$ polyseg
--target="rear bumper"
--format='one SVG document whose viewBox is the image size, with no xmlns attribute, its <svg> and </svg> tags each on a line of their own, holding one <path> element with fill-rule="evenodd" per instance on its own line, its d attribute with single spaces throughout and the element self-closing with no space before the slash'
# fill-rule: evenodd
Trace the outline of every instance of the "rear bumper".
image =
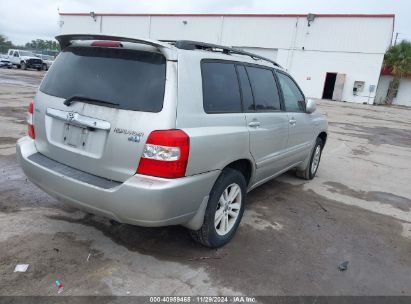
<svg viewBox="0 0 411 304">
<path fill-rule="evenodd" d="M 192 220 L 196 214 L 200 212 L 208 198 L 209 193 L 220 172 L 213 171 L 193 176 L 175 179 L 168 179 L 139 175 L 134 175 L 123 183 L 114 184 L 112 188 L 104 188 L 70 177 L 87 173 L 71 168 L 71 172 L 76 171 L 74 175 L 65 175 L 49 166 L 42 165 L 29 159 L 33 154 L 38 153 L 33 140 L 28 137 L 23 137 L 17 143 L 17 158 L 28 179 L 49 194 L 75 207 L 125 223 L 142 226 L 160 226 L 186 224 Z"/>
</svg>

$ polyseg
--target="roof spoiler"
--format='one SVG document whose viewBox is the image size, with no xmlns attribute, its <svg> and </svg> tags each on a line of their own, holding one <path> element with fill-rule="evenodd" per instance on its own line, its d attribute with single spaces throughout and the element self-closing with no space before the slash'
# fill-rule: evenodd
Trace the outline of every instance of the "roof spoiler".
<svg viewBox="0 0 411 304">
<path fill-rule="evenodd" d="M 72 41 L 77 40 L 85 41 L 90 40 L 116 41 L 133 43 L 147 45 L 157 48 L 160 52 L 164 54 L 168 59 L 172 60 L 176 60 L 176 55 L 172 56 L 172 50 L 175 48 L 170 44 L 152 40 L 148 39 L 144 39 L 130 38 L 119 36 L 104 35 L 94 34 L 65 34 L 63 35 L 59 35 L 54 38 L 59 42 L 61 49 L 63 49 L 70 45 Z"/>
</svg>

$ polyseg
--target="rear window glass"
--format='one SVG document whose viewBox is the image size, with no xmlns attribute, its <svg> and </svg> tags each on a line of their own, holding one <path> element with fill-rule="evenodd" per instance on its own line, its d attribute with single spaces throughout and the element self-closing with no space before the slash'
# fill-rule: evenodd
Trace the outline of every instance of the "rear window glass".
<svg viewBox="0 0 411 304">
<path fill-rule="evenodd" d="M 150 112 L 158 112 L 162 110 L 165 89 L 166 61 L 163 55 L 157 53 L 123 49 L 88 47 L 69 47 L 61 52 L 46 75 L 39 90 L 44 93 L 65 99 L 75 96 L 80 96 L 117 104 L 120 109 Z"/>
<path fill-rule="evenodd" d="M 202 63 L 203 101 L 204 109 L 206 113 L 234 113 L 242 111 L 241 104 L 241 100 L 237 76 L 234 64 L 230 63 L 208 62 Z"/>
<path fill-rule="evenodd" d="M 280 99 L 275 79 L 273 74 L 271 70 L 261 68 L 251 67 L 246 67 L 251 84 L 254 97 L 255 106 L 256 110 L 268 111 L 273 110 L 281 110 Z"/>
</svg>

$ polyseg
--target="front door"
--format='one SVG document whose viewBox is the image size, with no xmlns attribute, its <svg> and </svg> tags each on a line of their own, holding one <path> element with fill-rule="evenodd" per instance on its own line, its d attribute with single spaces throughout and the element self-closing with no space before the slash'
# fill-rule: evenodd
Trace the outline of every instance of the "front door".
<svg viewBox="0 0 411 304">
<path fill-rule="evenodd" d="M 19 53 L 18 51 L 14 51 L 12 59 L 10 61 L 14 64 L 19 64 L 20 62 L 20 58 Z"/>
<path fill-rule="evenodd" d="M 289 164 L 292 165 L 304 160 L 310 151 L 310 148 L 312 144 L 313 136 L 313 127 L 312 116 L 305 112 L 305 98 L 295 81 L 286 73 L 279 71 L 275 74 L 277 74 L 283 96 L 285 107 L 289 121 L 289 135 L 287 147 L 289 158 Z"/>
</svg>

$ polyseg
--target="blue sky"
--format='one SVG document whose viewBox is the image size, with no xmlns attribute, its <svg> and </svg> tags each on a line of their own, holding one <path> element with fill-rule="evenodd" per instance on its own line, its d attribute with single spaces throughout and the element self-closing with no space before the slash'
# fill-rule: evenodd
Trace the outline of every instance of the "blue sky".
<svg viewBox="0 0 411 304">
<path fill-rule="evenodd" d="M 50 39 L 58 34 L 58 9 L 62 12 L 88 12 L 92 11 L 100 12 L 135 13 L 358 13 L 371 14 L 392 13 L 396 14 L 395 32 L 399 32 L 399 40 L 404 39 L 411 40 L 411 0 L 289 0 L 285 1 L 275 0 L 131 0 L 127 1 L 121 0 L 62 0 L 58 1 L 48 0 L 19 0 L 15 1 L 2 1 L 0 12 L 0 33 L 6 36 L 16 44 L 23 44 L 28 41 L 39 38 Z"/>
</svg>

